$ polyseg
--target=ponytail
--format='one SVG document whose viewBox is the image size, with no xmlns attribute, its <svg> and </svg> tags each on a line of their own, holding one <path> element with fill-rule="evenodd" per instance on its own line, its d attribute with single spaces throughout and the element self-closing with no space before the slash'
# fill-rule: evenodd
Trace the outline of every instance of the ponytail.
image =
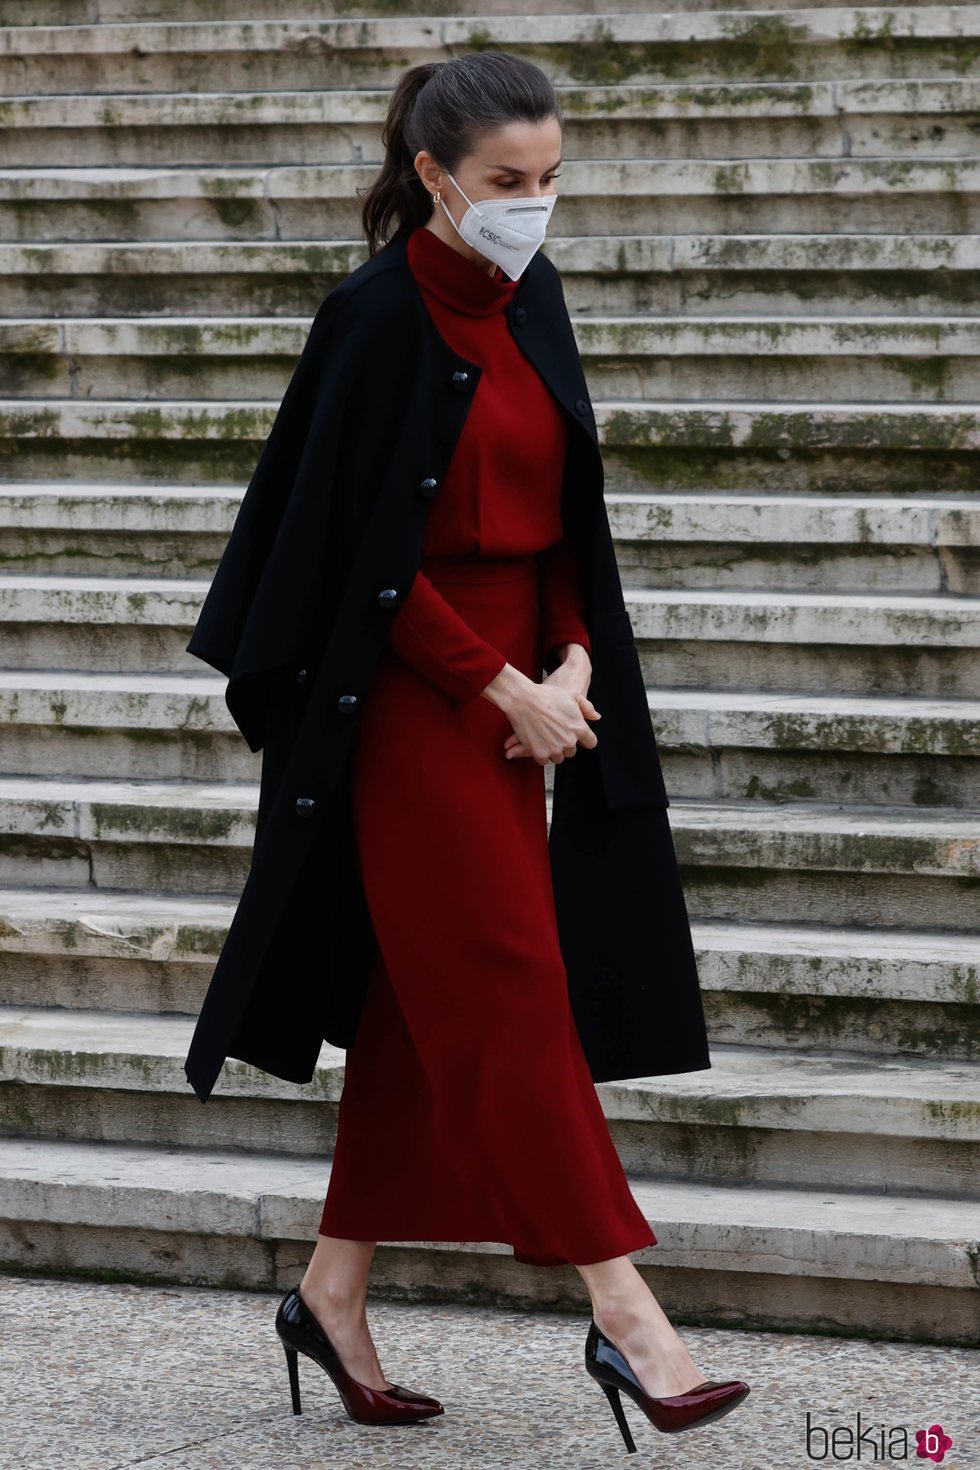
<svg viewBox="0 0 980 1470">
<path fill-rule="evenodd" d="M 387 241 L 395 219 L 404 228 L 410 228 L 425 222 L 431 215 L 432 201 L 412 163 L 417 149 L 412 152 L 406 137 L 419 95 L 437 69 L 438 63 L 421 63 L 405 71 L 392 92 L 382 139 L 386 152 L 382 170 L 365 195 L 362 207 L 362 226 L 371 257 L 377 253 L 380 241 Z"/>
</svg>

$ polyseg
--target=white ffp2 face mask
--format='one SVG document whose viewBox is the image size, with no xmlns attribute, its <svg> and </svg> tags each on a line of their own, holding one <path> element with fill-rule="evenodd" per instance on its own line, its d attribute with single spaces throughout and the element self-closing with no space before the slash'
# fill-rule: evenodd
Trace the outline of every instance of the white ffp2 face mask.
<svg viewBox="0 0 980 1470">
<path fill-rule="evenodd" d="M 458 226 L 444 201 L 439 202 L 463 240 L 496 264 L 513 280 L 518 279 L 542 244 L 557 196 L 527 196 L 520 198 L 495 198 L 474 203 L 470 201 L 453 176 L 447 174 L 469 206 Z"/>
</svg>

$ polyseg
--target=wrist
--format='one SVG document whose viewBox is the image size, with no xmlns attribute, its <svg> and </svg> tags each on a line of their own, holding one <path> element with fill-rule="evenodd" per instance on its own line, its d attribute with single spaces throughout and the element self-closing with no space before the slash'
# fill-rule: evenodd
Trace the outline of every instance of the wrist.
<svg viewBox="0 0 980 1470">
<path fill-rule="evenodd" d="M 482 692 L 482 696 L 505 711 L 526 692 L 526 687 L 532 683 L 520 670 L 508 662 Z"/>
<path fill-rule="evenodd" d="M 557 660 L 557 664 L 567 664 L 571 667 L 591 667 L 591 660 L 589 652 L 583 644 L 574 642 L 569 642 L 555 646 L 552 652 L 552 657 Z"/>
</svg>

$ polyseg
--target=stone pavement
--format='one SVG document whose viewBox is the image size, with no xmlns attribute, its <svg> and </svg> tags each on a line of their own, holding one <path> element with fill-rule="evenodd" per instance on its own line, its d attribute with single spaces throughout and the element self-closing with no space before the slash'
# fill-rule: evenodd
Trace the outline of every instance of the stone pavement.
<svg viewBox="0 0 980 1470">
<path fill-rule="evenodd" d="M 582 1470 L 624 1463 L 626 1452 L 608 1405 L 581 1362 L 588 1315 L 491 1311 L 456 1305 L 370 1303 L 369 1318 L 387 1378 L 437 1395 L 446 1405 L 446 1415 L 425 1425 L 374 1429 L 350 1422 L 328 1377 L 308 1359 L 300 1359 L 303 1416 L 291 1414 L 285 1363 L 272 1326 L 278 1294 L 102 1283 L 0 1275 L 0 1401 L 3 1405 L 3 1470 L 125 1470 L 318 1470 L 323 1467 L 423 1470 Z M 916 1457 L 915 1430 L 939 1423 L 954 1442 L 940 1462 L 946 1470 L 980 1468 L 980 1351 L 931 1345 L 678 1326 L 706 1377 L 744 1377 L 753 1389 L 745 1404 L 717 1424 L 668 1438 L 649 1425 L 635 1405 L 625 1405 L 639 1450 L 625 1465 L 670 1465 L 675 1470 L 771 1470 L 822 1461 L 933 1465 Z M 907 1430 L 908 1447 L 891 1438 L 892 1458 L 881 1456 L 882 1426 Z M 837 1429 L 835 1456 L 824 1433 Z M 813 1429 L 807 1453 L 807 1412 Z"/>
</svg>

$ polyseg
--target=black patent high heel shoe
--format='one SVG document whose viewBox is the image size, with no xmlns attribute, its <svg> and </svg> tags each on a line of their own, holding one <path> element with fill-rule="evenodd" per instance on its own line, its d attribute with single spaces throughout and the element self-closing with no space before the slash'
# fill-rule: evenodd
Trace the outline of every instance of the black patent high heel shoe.
<svg viewBox="0 0 980 1470">
<path fill-rule="evenodd" d="M 718 1419 L 741 1403 L 750 1391 L 749 1386 L 740 1380 L 705 1381 L 678 1395 L 655 1397 L 645 1391 L 622 1353 L 592 1319 L 590 1323 L 585 1348 L 585 1367 L 603 1389 L 615 1416 L 628 1452 L 635 1452 L 636 1448 L 623 1409 L 620 1393 L 625 1392 L 643 1411 L 656 1428 L 665 1432 L 675 1432 Z"/>
<path fill-rule="evenodd" d="M 297 1286 L 288 1292 L 281 1302 L 276 1314 L 275 1327 L 285 1351 L 294 1415 L 301 1413 L 298 1373 L 298 1353 L 303 1353 L 318 1363 L 328 1374 L 337 1388 L 348 1415 L 357 1422 L 372 1425 L 414 1423 L 444 1413 L 444 1407 L 437 1399 L 413 1392 L 394 1383 L 385 1389 L 373 1388 L 354 1379 L 344 1367 L 336 1350 L 317 1319 L 304 1302 Z"/>
</svg>

